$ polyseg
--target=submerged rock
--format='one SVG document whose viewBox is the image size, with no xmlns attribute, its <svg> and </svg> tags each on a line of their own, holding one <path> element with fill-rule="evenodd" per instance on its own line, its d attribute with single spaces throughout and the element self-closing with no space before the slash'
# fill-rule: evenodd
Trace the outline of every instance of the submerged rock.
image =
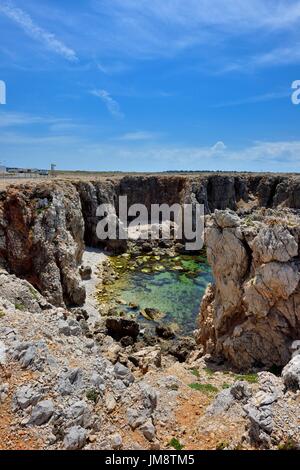
<svg viewBox="0 0 300 470">
<path fill-rule="evenodd" d="M 153 308 L 145 308 L 145 309 L 141 311 L 141 315 L 146 319 L 150 321 L 157 321 L 164 317 L 164 314 L 158 310 Z"/>
<path fill-rule="evenodd" d="M 162 324 L 156 326 L 156 334 L 160 337 L 164 339 L 171 339 L 175 337 L 175 334 L 171 326 Z"/>
<path fill-rule="evenodd" d="M 134 340 L 138 337 L 140 330 L 139 324 L 135 320 L 131 319 L 119 318 L 106 318 L 106 327 L 109 335 L 115 339 L 119 340 L 124 337 L 132 337 Z"/>
</svg>

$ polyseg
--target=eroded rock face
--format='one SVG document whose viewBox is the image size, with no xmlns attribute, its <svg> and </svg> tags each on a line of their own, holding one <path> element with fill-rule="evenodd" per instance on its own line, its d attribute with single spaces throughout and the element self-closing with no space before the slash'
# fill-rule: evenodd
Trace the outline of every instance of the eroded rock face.
<svg viewBox="0 0 300 470">
<path fill-rule="evenodd" d="M 0 253 L 4 266 L 17 275 L 26 279 L 40 291 L 54 305 L 81 305 L 85 298 L 85 290 L 80 285 L 80 280 L 77 270 L 77 266 L 81 259 L 84 245 L 84 222 L 82 217 L 81 202 L 78 193 L 73 185 L 66 182 L 62 184 L 51 184 L 47 185 L 10 187 L 0 205 L 1 216 L 0 220 L 1 228 L 1 248 Z"/>
<path fill-rule="evenodd" d="M 228 211 L 217 211 L 208 220 L 206 231 L 206 239 L 208 260 L 212 267 L 215 281 L 215 285 L 208 288 L 201 307 L 197 337 L 198 342 L 203 344 L 205 351 L 223 356 L 240 369 L 246 369 L 255 366 L 284 366 L 290 359 L 290 346 L 292 341 L 300 338 L 300 268 L 299 249 L 300 219 L 298 215 L 289 211 L 262 210 L 254 213 L 250 216 L 241 218 Z"/>
<path fill-rule="evenodd" d="M 238 210 L 246 213 L 258 207 L 283 207 L 300 208 L 300 177 L 284 176 L 206 174 L 196 175 L 164 175 L 111 177 L 87 180 L 61 181 L 13 186 L 0 193 L 0 262 L 9 272 L 27 280 L 54 305 L 73 306 L 84 304 L 85 290 L 80 284 L 78 269 L 81 260 L 84 244 L 94 247 L 105 247 L 111 251 L 120 252 L 126 251 L 127 243 L 122 240 L 102 241 L 98 239 L 96 229 L 99 219 L 97 212 L 98 206 L 104 203 L 112 206 L 113 215 L 119 217 L 118 196 L 128 196 L 128 206 L 136 203 L 146 205 L 149 211 L 151 204 L 199 203 L 204 205 L 205 213 L 209 214 L 216 209 L 227 209 Z M 268 262 L 288 262 L 290 258 L 295 256 L 297 245 L 292 233 L 288 234 L 285 229 L 266 233 L 261 232 L 252 251 L 258 257 L 257 263 Z M 223 237 L 227 246 L 234 248 L 241 259 L 236 264 L 225 260 L 225 269 L 247 270 L 246 264 L 249 260 L 243 242 L 237 235 L 239 228 L 233 214 L 226 215 L 219 214 L 219 232 L 211 233 L 220 248 Z M 234 292 L 226 299 L 231 305 L 231 311 L 239 302 L 240 291 L 236 283 L 236 278 L 242 275 L 237 271 L 232 278 L 227 276 L 229 284 L 226 290 Z M 273 237 L 269 244 L 268 253 L 265 252 L 265 238 L 269 236 Z M 251 237 L 255 239 L 255 233 L 249 233 L 249 247 Z M 219 263 L 224 261 L 219 256 Z M 215 257 L 215 251 L 210 254 Z"/>
</svg>

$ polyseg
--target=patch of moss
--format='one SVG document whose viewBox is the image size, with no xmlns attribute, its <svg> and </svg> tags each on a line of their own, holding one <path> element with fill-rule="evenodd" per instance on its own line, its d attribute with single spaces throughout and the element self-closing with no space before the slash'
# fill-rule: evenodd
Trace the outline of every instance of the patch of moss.
<svg viewBox="0 0 300 470">
<path fill-rule="evenodd" d="M 278 445 L 278 450 L 284 451 L 288 451 L 299 450 L 299 448 L 297 444 L 294 440 L 289 438 L 284 442 Z"/>
<path fill-rule="evenodd" d="M 229 443 L 225 441 L 224 442 L 220 442 L 218 445 L 217 443 L 216 450 L 225 450 L 229 445 Z"/>
<path fill-rule="evenodd" d="M 194 390 L 200 391 L 207 394 L 216 393 L 218 392 L 218 388 L 210 384 L 192 383 L 193 384 L 189 384 L 189 387 Z"/>
<path fill-rule="evenodd" d="M 36 212 L 37 212 L 38 215 L 42 214 L 47 210 L 50 208 L 50 203 L 49 205 L 42 207 L 38 208 Z"/>
<path fill-rule="evenodd" d="M 179 387 L 177 384 L 173 384 L 168 387 L 170 390 L 176 391 L 180 388 Z"/>
<path fill-rule="evenodd" d="M 16 310 L 23 311 L 25 310 L 25 307 L 22 303 L 16 302 L 15 305 Z"/>
<path fill-rule="evenodd" d="M 100 393 L 95 389 L 89 389 L 86 394 L 86 398 L 90 401 L 94 402 L 96 404 L 98 401 Z"/>
<path fill-rule="evenodd" d="M 227 383 L 223 383 L 222 388 L 222 389 L 226 389 L 230 388 L 231 385 Z"/>
<path fill-rule="evenodd" d="M 36 290 L 32 287 L 29 288 L 31 295 L 32 293 L 32 297 L 36 300 L 38 300 L 38 294 Z"/>
<path fill-rule="evenodd" d="M 235 378 L 237 382 L 239 380 L 243 381 L 247 381 L 249 383 L 253 384 L 258 383 L 258 375 L 256 374 L 247 374 L 243 375 L 236 375 Z"/>
<path fill-rule="evenodd" d="M 184 448 L 184 444 L 183 446 L 178 439 L 174 438 L 172 438 L 169 444 L 169 446 L 173 447 L 175 450 L 179 450 L 179 451 L 183 449 Z"/>
<path fill-rule="evenodd" d="M 214 372 L 211 368 L 208 367 L 205 367 L 204 370 L 209 376 L 211 376 L 215 374 L 215 370 Z"/>
<path fill-rule="evenodd" d="M 194 369 L 191 371 L 192 375 L 194 375 L 195 377 L 199 377 L 200 375 L 198 369 Z"/>
<path fill-rule="evenodd" d="M 2 310 L 0 310 L 0 319 L 4 317 L 5 317 L 5 312 Z"/>
</svg>

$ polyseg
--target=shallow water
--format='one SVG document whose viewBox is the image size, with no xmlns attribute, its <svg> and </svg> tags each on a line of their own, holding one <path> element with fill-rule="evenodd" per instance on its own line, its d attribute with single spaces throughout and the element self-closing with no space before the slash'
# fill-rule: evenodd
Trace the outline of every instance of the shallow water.
<svg viewBox="0 0 300 470">
<path fill-rule="evenodd" d="M 165 256 L 144 256 L 132 257 L 126 255 L 111 257 L 111 262 L 119 277 L 116 281 L 105 287 L 99 297 L 100 302 L 108 302 L 113 306 L 118 306 L 120 311 L 136 317 L 143 323 L 147 322 L 139 312 L 147 307 L 159 310 L 163 315 L 162 322 L 177 325 L 181 333 L 190 333 L 195 329 L 196 321 L 201 301 L 208 283 L 212 282 L 211 270 L 207 263 L 205 253 L 195 256 L 180 255 L 175 257 Z"/>
</svg>

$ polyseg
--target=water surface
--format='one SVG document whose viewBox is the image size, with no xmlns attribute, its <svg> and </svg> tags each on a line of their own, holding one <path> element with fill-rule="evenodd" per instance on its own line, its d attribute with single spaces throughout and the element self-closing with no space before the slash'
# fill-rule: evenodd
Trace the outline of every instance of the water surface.
<svg viewBox="0 0 300 470">
<path fill-rule="evenodd" d="M 118 306 L 119 310 L 135 317 L 145 324 L 145 319 L 139 312 L 146 308 L 151 308 L 162 312 L 162 322 L 178 325 L 181 333 L 190 333 L 195 329 L 196 321 L 201 301 L 208 283 L 212 282 L 211 270 L 206 261 L 205 252 L 196 256 L 182 255 L 174 257 L 153 255 L 132 257 L 127 254 L 110 258 L 111 262 L 119 277 L 112 284 L 105 286 L 99 296 L 100 302 L 108 302 L 113 306 Z"/>
</svg>

